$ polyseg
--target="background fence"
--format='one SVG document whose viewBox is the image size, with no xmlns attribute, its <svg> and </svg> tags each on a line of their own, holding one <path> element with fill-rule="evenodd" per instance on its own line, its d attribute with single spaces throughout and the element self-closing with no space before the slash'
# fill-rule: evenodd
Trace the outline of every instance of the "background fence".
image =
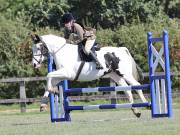
<svg viewBox="0 0 180 135">
<path fill-rule="evenodd" d="M 22 78 L 12 78 L 2 79 L 1 78 L 0 83 L 19 83 L 19 99 L 2 99 L 0 100 L 0 104 L 6 104 L 15 103 L 19 103 L 20 105 L 21 112 L 26 112 L 26 103 L 40 102 L 41 99 L 39 98 L 28 98 L 26 97 L 26 93 L 25 86 L 26 88 L 25 82 L 34 81 L 43 81 L 47 79 L 46 77 L 26 77 Z M 110 99 L 111 101 L 111 103 L 116 102 L 116 100 L 122 99 L 120 100 L 126 99 L 126 96 L 124 95 L 117 95 L 114 93 L 112 93 L 111 96 L 107 95 L 100 95 L 84 96 L 86 95 L 75 97 L 71 96 L 70 99 L 70 100 L 75 101 L 86 101 L 98 99 Z M 171 75 L 172 77 L 176 76 L 180 76 L 180 71 L 176 72 L 171 72 Z M 178 98 L 180 97 L 180 93 L 179 93 L 175 92 L 177 93 L 172 93 L 172 96 L 176 98 Z M 148 77 L 148 73 L 143 73 L 144 77 Z M 146 96 L 148 99 L 149 94 L 145 94 L 145 98 Z M 138 96 L 136 95 L 132 95 L 136 98 Z M 159 74 L 163 74 L 160 72 L 156 73 Z"/>
</svg>

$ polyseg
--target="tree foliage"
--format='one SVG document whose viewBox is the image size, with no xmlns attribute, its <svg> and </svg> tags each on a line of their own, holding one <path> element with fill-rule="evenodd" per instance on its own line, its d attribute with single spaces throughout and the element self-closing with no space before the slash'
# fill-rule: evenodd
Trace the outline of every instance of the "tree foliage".
<svg viewBox="0 0 180 135">
<path fill-rule="evenodd" d="M 180 53 L 180 29 L 179 31 L 180 21 L 179 17 L 180 4 L 178 0 L 104 0 L 5 0 L 1 0 L 0 11 L 0 78 L 14 77 L 43 76 L 47 74 L 46 65 L 39 71 L 33 69 L 31 62 L 31 41 L 27 34 L 36 28 L 38 34 L 42 34 L 53 33 L 60 36 L 62 32 L 61 16 L 66 12 L 72 12 L 77 21 L 88 26 L 97 27 L 97 42 L 104 46 L 125 46 L 129 49 L 136 61 L 144 71 L 148 71 L 146 47 L 146 32 L 151 31 L 153 35 L 159 37 L 163 29 L 168 30 L 169 34 L 171 69 L 173 71 L 180 71 L 180 59 L 179 61 Z M 0 84 L 0 98 L 10 98 L 18 96 L 18 84 Z M 42 94 L 46 83 L 40 82 L 27 83 L 27 93 L 29 97 L 34 97 Z M 173 80 L 173 87 L 178 87 L 179 85 L 178 77 Z"/>
</svg>

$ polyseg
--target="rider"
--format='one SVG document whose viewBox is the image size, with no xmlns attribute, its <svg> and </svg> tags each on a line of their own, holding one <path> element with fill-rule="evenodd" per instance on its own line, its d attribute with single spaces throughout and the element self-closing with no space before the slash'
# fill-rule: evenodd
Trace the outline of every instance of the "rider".
<svg viewBox="0 0 180 135">
<path fill-rule="evenodd" d="M 96 63 L 96 68 L 99 69 L 103 69 L 103 68 L 96 56 L 91 50 L 91 49 L 93 46 L 95 42 L 95 40 L 96 38 L 94 29 L 90 28 L 87 29 L 80 25 L 81 24 L 76 23 L 74 18 L 72 14 L 70 13 L 65 13 L 62 18 L 62 23 L 64 24 L 65 28 L 64 36 L 67 41 L 68 42 L 72 43 L 77 44 L 80 42 L 84 42 L 85 41 L 84 45 L 85 43 L 84 51 L 86 54 L 87 55 L 91 55 L 95 61 Z"/>
</svg>

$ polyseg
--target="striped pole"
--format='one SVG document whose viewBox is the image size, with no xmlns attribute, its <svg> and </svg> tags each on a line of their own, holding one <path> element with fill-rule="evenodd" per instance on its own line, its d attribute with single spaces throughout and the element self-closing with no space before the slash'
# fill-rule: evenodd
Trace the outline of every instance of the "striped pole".
<svg viewBox="0 0 180 135">
<path fill-rule="evenodd" d="M 74 88 L 68 89 L 64 92 L 67 94 L 78 93 L 85 93 L 100 92 L 109 92 L 114 91 L 118 92 L 119 91 L 134 90 L 138 90 L 149 89 L 150 85 L 148 84 L 143 84 L 145 85 L 140 85 L 128 86 L 124 86 L 108 87 L 104 87 L 88 88 Z"/>
<path fill-rule="evenodd" d="M 130 104 L 132 103 L 122 104 L 109 104 L 97 105 L 93 105 L 79 106 L 69 106 L 66 108 L 70 111 L 75 110 L 87 110 L 102 109 L 114 109 L 125 108 L 140 107 L 147 107 L 151 105 L 147 102 L 148 103 L 136 103 Z"/>
</svg>

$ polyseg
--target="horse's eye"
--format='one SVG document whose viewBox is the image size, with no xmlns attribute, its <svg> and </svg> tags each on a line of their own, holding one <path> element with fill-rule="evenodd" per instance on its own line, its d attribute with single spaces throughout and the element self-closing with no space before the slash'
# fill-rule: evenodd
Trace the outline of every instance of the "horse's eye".
<svg viewBox="0 0 180 135">
<path fill-rule="evenodd" d="M 42 49 L 38 48 L 37 48 L 38 51 Z"/>
</svg>

